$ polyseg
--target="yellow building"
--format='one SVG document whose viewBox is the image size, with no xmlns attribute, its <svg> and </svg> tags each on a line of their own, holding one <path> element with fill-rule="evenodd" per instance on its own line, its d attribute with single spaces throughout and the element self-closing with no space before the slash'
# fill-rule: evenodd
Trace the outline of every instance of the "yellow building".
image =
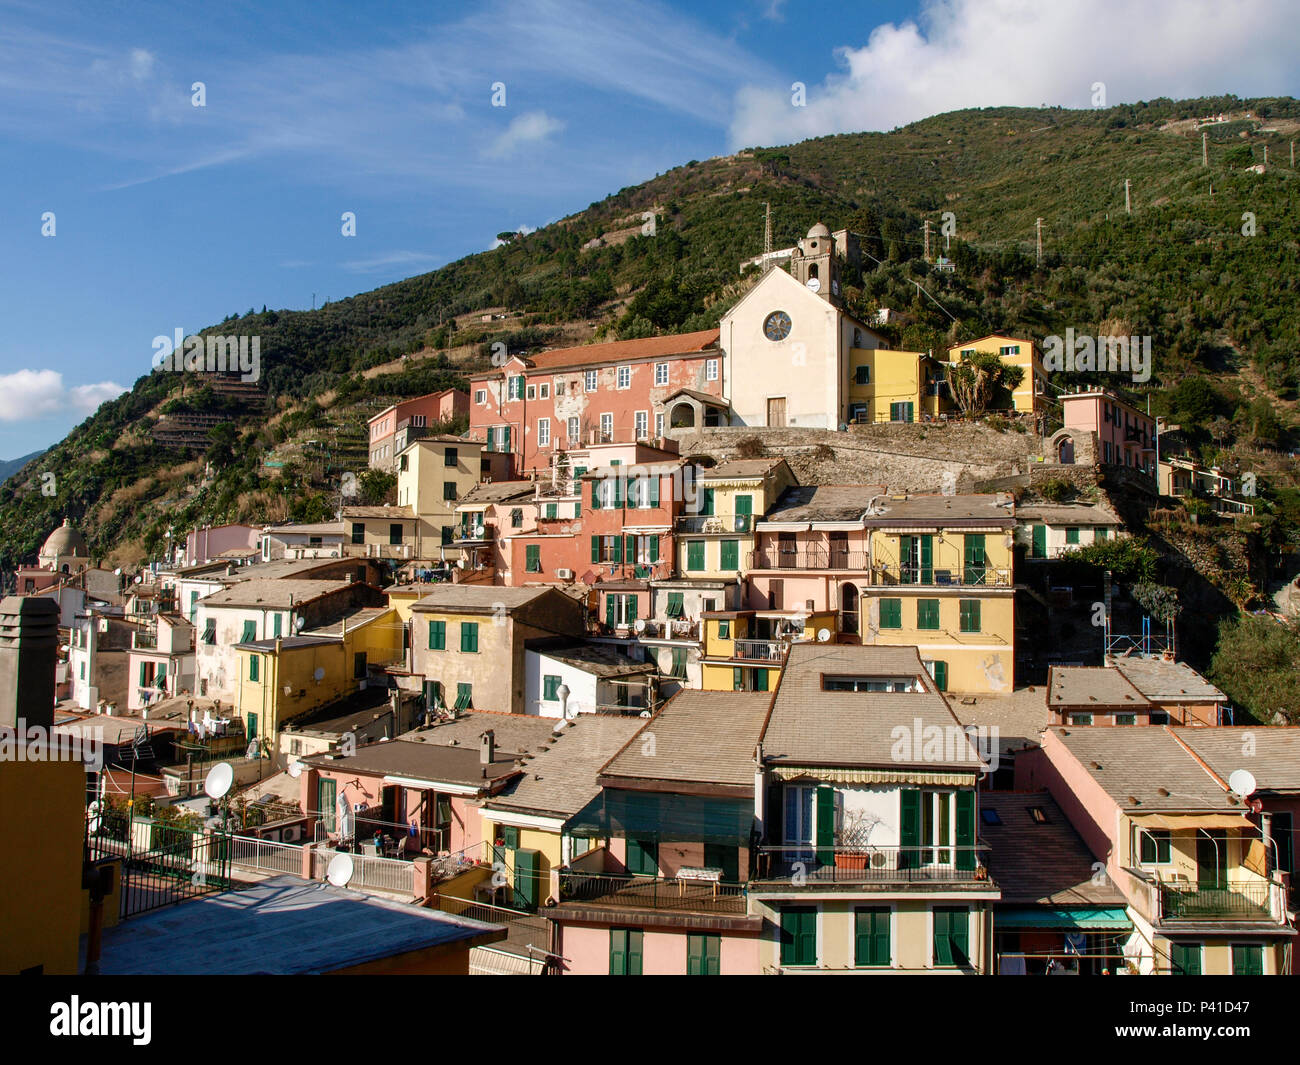
<svg viewBox="0 0 1300 1065">
<path fill-rule="evenodd" d="M 343 546 L 344 556 L 403 560 L 412 560 L 419 557 L 417 537 L 417 520 L 410 506 L 347 506 L 342 509 L 342 520 L 346 533 Z"/>
<path fill-rule="evenodd" d="M 397 504 L 408 509 L 416 518 L 414 557 L 424 560 L 458 560 L 462 555 L 461 549 L 454 545 L 457 503 L 483 478 L 484 456 L 483 443 L 454 436 L 442 435 L 428 437 L 415 441 L 397 456 Z"/>
<path fill-rule="evenodd" d="M 1024 372 L 1020 383 L 1012 393 L 1013 409 L 1020 413 L 1042 415 L 1046 412 L 1047 390 L 1047 375 L 1039 348 L 1033 340 L 998 334 L 994 334 L 948 348 L 948 363 L 953 364 L 976 353 L 998 354 L 1004 363 L 1019 366 Z"/>
<path fill-rule="evenodd" d="M 86 790 L 85 768 L 80 760 L 20 761 L 11 756 L 0 762 L 0 883 L 5 884 L 0 899 L 0 974 L 38 973 L 48 975 L 72 975 L 78 972 L 78 948 L 83 906 L 82 869 Z"/>
<path fill-rule="evenodd" d="M 245 723 L 247 736 L 263 741 L 264 748 L 277 749 L 280 726 L 296 717 L 327 704 L 356 690 L 360 682 L 366 679 L 371 666 L 392 664 L 403 661 L 403 627 L 394 608 L 364 608 L 336 622 L 297 636 L 244 642 L 235 645 L 238 673 L 234 710 Z"/>
<path fill-rule="evenodd" d="M 849 354 L 847 393 L 848 423 L 914 422 L 924 415 L 934 416 L 947 407 L 941 394 L 947 391 L 934 385 L 944 379 L 941 365 L 925 353 L 887 349 L 854 349 Z"/>
<path fill-rule="evenodd" d="M 1014 612 L 1013 543 L 1014 518 L 995 495 L 936 496 L 887 499 L 866 521 L 871 537 L 871 567 L 865 585 L 858 589 L 859 631 L 864 644 L 916 647 L 940 690 L 959 692 L 1010 692 L 1014 686 Z"/>
<path fill-rule="evenodd" d="M 784 459 L 734 459 L 723 462 L 715 468 L 697 472 L 695 479 L 695 500 L 674 522 L 677 572 L 688 579 L 736 579 L 749 566 L 754 544 L 754 525 L 787 487 L 799 482 Z"/>
<path fill-rule="evenodd" d="M 792 642 L 830 642 L 836 631 L 836 612 L 827 610 L 801 614 L 795 611 L 742 610 L 703 612 L 702 620 L 701 689 L 707 691 L 775 691 L 787 650 Z"/>
</svg>

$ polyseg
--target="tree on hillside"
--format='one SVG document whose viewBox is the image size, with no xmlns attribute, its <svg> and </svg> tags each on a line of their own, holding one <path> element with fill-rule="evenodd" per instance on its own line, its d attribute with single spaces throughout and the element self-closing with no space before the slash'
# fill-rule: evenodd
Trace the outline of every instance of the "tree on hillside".
<svg viewBox="0 0 1300 1065">
<path fill-rule="evenodd" d="M 1300 635 L 1295 628 L 1268 616 L 1241 616 L 1220 627 L 1218 646 L 1210 665 L 1209 678 L 1227 694 L 1234 704 L 1246 708 L 1257 720 L 1271 725 L 1279 714 L 1289 724 L 1300 724 Z"/>
<path fill-rule="evenodd" d="M 1013 391 L 1020 383 L 1023 377 L 1023 368 L 1005 363 L 996 353 L 977 353 L 946 368 L 946 375 L 953 398 L 963 413 L 969 415 L 977 415 L 985 411 L 999 391 Z"/>
</svg>

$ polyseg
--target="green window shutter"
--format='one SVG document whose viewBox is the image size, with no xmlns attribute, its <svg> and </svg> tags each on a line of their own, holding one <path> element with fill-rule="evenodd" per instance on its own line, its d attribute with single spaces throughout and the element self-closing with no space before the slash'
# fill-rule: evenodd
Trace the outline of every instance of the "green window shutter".
<svg viewBox="0 0 1300 1065">
<path fill-rule="evenodd" d="M 1047 554 L 1046 547 L 1046 526 L 1042 524 L 1034 524 L 1032 527 L 1032 534 L 1031 557 L 1036 558 L 1045 558 Z"/>
<path fill-rule="evenodd" d="M 753 497 L 749 495 L 738 495 L 734 497 L 735 516 L 736 514 L 735 531 L 740 532 L 748 532 L 752 529 Z"/>
<path fill-rule="evenodd" d="M 920 554 L 921 584 L 933 584 L 933 538 L 930 534 L 919 537 L 920 543 Z"/>
<path fill-rule="evenodd" d="M 969 911 L 964 908 L 954 908 L 949 919 L 949 933 L 953 946 L 954 960 L 956 964 L 963 965 L 969 964 Z"/>
<path fill-rule="evenodd" d="M 660 560 L 659 551 L 659 535 L 653 534 L 648 537 L 648 555 L 650 563 L 656 563 Z"/>
<path fill-rule="evenodd" d="M 627 867 L 630 874 L 656 876 L 658 872 L 658 862 L 657 843 L 653 840 L 647 840 L 632 838 L 627 839 Z"/>
<path fill-rule="evenodd" d="M 932 912 L 933 928 L 933 963 L 937 966 L 948 966 L 953 964 L 953 954 L 950 933 L 950 923 L 951 913 L 948 908 L 940 907 L 935 907 Z"/>
<path fill-rule="evenodd" d="M 256 639 L 256 623 L 252 620 L 245 620 L 243 627 L 243 632 L 241 642 L 250 642 Z"/>
<path fill-rule="evenodd" d="M 891 963 L 890 942 L 890 912 L 888 908 L 873 907 L 855 909 L 855 964 L 861 966 L 887 966 Z"/>
<path fill-rule="evenodd" d="M 744 691 L 744 683 L 743 670 L 739 667 L 733 667 L 733 691 Z"/>
<path fill-rule="evenodd" d="M 591 502 L 590 507 L 593 511 L 601 509 L 600 488 L 601 480 L 595 479 L 590 482 L 591 490 Z"/>
<path fill-rule="evenodd" d="M 1263 947 L 1259 944 L 1233 944 L 1232 949 L 1232 975 L 1263 975 Z"/>
<path fill-rule="evenodd" d="M 936 630 L 940 628 L 940 605 L 938 599 L 917 599 L 917 629 Z"/>
<path fill-rule="evenodd" d="M 445 650 L 446 625 L 445 621 L 430 621 L 428 628 L 428 649 L 433 650 Z"/>
<path fill-rule="evenodd" d="M 732 639 L 731 630 L 731 623 L 729 619 L 721 619 L 718 623 L 718 638 L 724 640 L 728 640 Z"/>
<path fill-rule="evenodd" d="M 600 563 L 600 537 L 593 535 L 591 538 L 591 559 L 592 563 Z"/>
<path fill-rule="evenodd" d="M 613 552 L 611 561 L 617 564 L 623 563 L 623 540 L 621 536 L 616 535 L 612 537 L 613 545 Z"/>
<path fill-rule="evenodd" d="M 708 516 L 714 515 L 715 499 L 715 489 L 706 487 L 703 491 L 703 508 L 700 512 L 701 515 Z"/>
<path fill-rule="evenodd" d="M 964 536 L 963 559 L 965 578 L 965 582 L 969 584 L 983 584 L 985 579 L 985 572 L 987 564 L 985 534 L 969 534 Z"/>
<path fill-rule="evenodd" d="M 250 655 L 249 678 L 250 681 L 259 681 L 260 658 L 259 654 Z"/>
<path fill-rule="evenodd" d="M 561 682 L 561 677 L 556 675 L 544 675 L 544 681 L 543 698 L 548 701 L 557 701 L 559 697 L 557 692 Z"/>
<path fill-rule="evenodd" d="M 606 600 L 606 624 L 612 628 L 616 626 L 616 601 L 614 595 L 607 593 Z"/>
<path fill-rule="evenodd" d="M 902 629 L 902 600 L 896 598 L 880 599 L 880 618 L 879 625 L 881 629 Z"/>
<path fill-rule="evenodd" d="M 739 540 L 722 540 L 721 545 L 721 556 L 720 569 L 725 570 L 734 570 L 738 569 Z"/>
<path fill-rule="evenodd" d="M 472 708 L 472 683 L 461 682 L 457 684 L 457 697 L 455 705 L 455 709 L 468 709 Z"/>
<path fill-rule="evenodd" d="M 540 553 L 540 545 L 526 545 L 526 572 L 541 572 Z"/>
<path fill-rule="evenodd" d="M 649 478 L 649 506 L 656 509 L 660 503 L 660 492 L 659 477 L 656 475 Z"/>
<path fill-rule="evenodd" d="M 704 558 L 705 542 L 692 540 L 687 543 L 687 571 L 703 571 L 705 567 Z"/>
<path fill-rule="evenodd" d="M 1097 542 L 1104 542 L 1108 540 L 1109 530 L 1104 527 L 1096 527 L 1094 530 L 1094 540 Z"/>
<path fill-rule="evenodd" d="M 684 593 L 680 592 L 669 592 L 668 596 L 667 611 L 667 617 L 672 618 L 679 618 L 683 616 L 684 612 Z"/>
<path fill-rule="evenodd" d="M 688 938 L 687 964 L 687 975 L 719 975 L 720 949 L 720 936 L 715 936 L 690 934 Z"/>
<path fill-rule="evenodd" d="M 460 651 L 468 653 L 476 653 L 478 649 L 478 623 L 462 622 L 460 629 Z"/>
<path fill-rule="evenodd" d="M 636 594 L 631 594 L 627 596 L 626 622 L 630 625 L 634 625 L 637 617 L 637 604 L 638 600 Z"/>
<path fill-rule="evenodd" d="M 956 817 L 956 866 L 958 870 L 969 871 L 975 868 L 976 825 L 975 818 L 975 793 L 971 790 L 958 790 L 955 795 Z"/>
<path fill-rule="evenodd" d="M 816 910 L 809 907 L 789 907 L 781 910 L 781 965 L 815 965 L 817 960 L 816 943 Z"/>
<path fill-rule="evenodd" d="M 1071 527 L 1066 529 L 1066 539 L 1065 541 L 1067 545 L 1078 545 L 1080 540 L 1078 527 Z"/>
<path fill-rule="evenodd" d="M 1201 975 L 1201 961 L 1202 943 L 1188 943 L 1175 941 L 1170 944 L 1171 975 Z M 1233 951 L 1234 973 L 1236 970 L 1236 947 Z"/>
<path fill-rule="evenodd" d="M 539 901 L 540 879 L 539 875 L 540 853 L 535 849 L 516 850 L 514 857 L 514 902 L 519 909 L 531 911 L 536 909 Z"/>
<path fill-rule="evenodd" d="M 609 971 L 610 975 L 629 975 L 627 957 L 628 938 L 629 934 L 628 930 L 622 929 L 610 929 L 610 952 Z"/>
<path fill-rule="evenodd" d="M 624 557 L 629 564 L 635 564 L 639 562 L 636 549 L 636 536 L 629 534 L 624 537 L 625 542 L 624 547 Z"/>
<path fill-rule="evenodd" d="M 142 661 L 139 667 L 139 675 L 138 686 L 142 688 L 147 686 L 146 671 L 146 663 Z"/>
<path fill-rule="evenodd" d="M 835 821 L 835 806 L 836 798 L 834 788 L 827 786 L 819 786 L 816 790 L 815 808 L 817 859 L 820 864 L 829 865 L 834 863 Z"/>
<path fill-rule="evenodd" d="M 628 930 L 627 935 L 627 975 L 642 976 L 643 956 L 643 932 L 639 930 Z"/>
<path fill-rule="evenodd" d="M 769 680 L 771 671 L 766 669 L 755 669 L 753 672 L 753 691 L 769 691 Z"/>
<path fill-rule="evenodd" d="M 900 868 L 914 868 L 918 863 L 918 854 L 915 848 L 919 847 L 921 840 L 921 806 L 922 794 L 919 789 L 901 789 L 900 794 L 900 847 L 899 864 Z"/>
<path fill-rule="evenodd" d="M 933 677 L 937 689 L 942 692 L 947 691 L 947 665 L 946 661 L 935 661 Z"/>
<path fill-rule="evenodd" d="M 960 616 L 960 628 L 963 633 L 978 633 L 981 629 L 981 604 L 979 600 L 959 600 Z"/>
</svg>

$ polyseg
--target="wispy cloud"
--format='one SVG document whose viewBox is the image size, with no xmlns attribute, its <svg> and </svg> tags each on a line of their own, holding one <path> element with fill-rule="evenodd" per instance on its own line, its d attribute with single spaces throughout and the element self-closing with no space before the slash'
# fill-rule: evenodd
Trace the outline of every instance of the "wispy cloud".
<svg viewBox="0 0 1300 1065">
<path fill-rule="evenodd" d="M 963 108 L 1006 105 L 1087 107 L 1091 102 L 1094 82 L 1105 83 L 1108 104 L 1153 98 L 1213 95 L 1228 91 L 1224 68 L 1230 64 L 1232 92 L 1270 96 L 1291 82 L 1297 41 L 1294 5 L 1290 0 L 1244 0 L 1228 5 L 1215 0 L 1055 0 L 925 0 L 919 21 L 877 26 L 864 46 L 845 45 L 834 52 L 840 69 L 817 85 L 809 76 L 806 106 L 794 107 L 788 79 L 764 85 L 752 77 L 736 97 L 729 138 L 733 147 L 789 143 L 830 133 L 888 129 L 938 113 Z M 1260 34 L 1260 26 L 1275 26 L 1277 33 Z"/>
<path fill-rule="evenodd" d="M 440 260 L 432 254 L 413 251 L 394 251 L 368 258 L 343 262 L 342 267 L 352 272 L 363 273 L 378 271 L 395 266 L 414 267 L 431 266 Z"/>
<path fill-rule="evenodd" d="M 92 412 L 104 402 L 114 398 L 126 391 L 125 387 L 109 381 L 66 387 L 62 374 L 53 370 L 24 370 L 0 376 L 0 422 L 17 422 L 33 420 L 52 414 L 74 414 L 80 417 Z"/>
<path fill-rule="evenodd" d="M 531 111 L 512 119 L 507 127 L 489 146 L 484 153 L 489 158 L 501 158 L 513 155 L 521 146 L 538 144 L 565 128 L 563 122 L 548 115 L 543 111 Z"/>
</svg>

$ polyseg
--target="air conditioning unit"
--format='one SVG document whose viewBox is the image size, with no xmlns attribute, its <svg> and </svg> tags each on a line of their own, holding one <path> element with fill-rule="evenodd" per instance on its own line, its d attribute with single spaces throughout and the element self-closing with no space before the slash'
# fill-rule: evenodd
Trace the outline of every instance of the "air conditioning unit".
<svg viewBox="0 0 1300 1065">
<path fill-rule="evenodd" d="M 557 577 L 563 580 L 571 580 L 574 576 L 574 572 L 572 569 L 564 568 L 557 568 L 556 573 Z"/>
</svg>

